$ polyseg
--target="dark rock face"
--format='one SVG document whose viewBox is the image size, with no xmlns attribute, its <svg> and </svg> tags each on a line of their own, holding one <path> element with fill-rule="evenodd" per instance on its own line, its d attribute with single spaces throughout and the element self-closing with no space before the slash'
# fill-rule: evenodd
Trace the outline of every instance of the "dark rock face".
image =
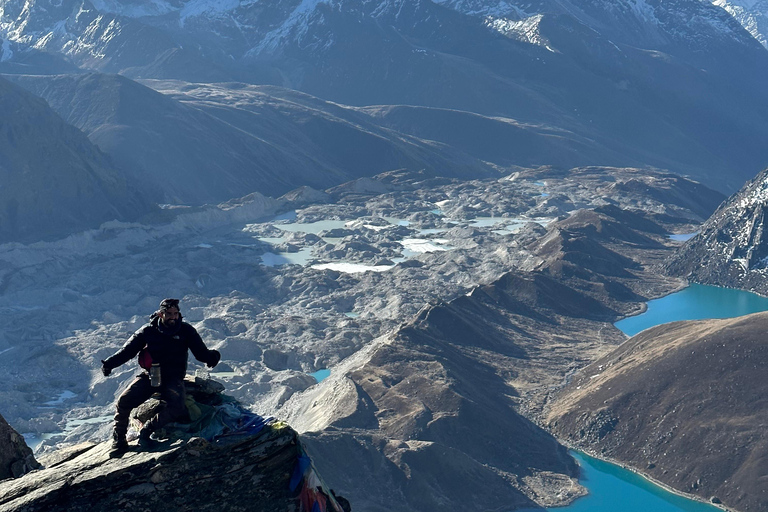
<svg viewBox="0 0 768 512">
<path fill-rule="evenodd" d="M 152 210 L 152 206 L 130 187 L 108 158 L 94 146 L 82 132 L 64 122 L 43 100 L 0 78 L 0 164 L 0 242 L 12 240 L 38 240 L 43 237 L 58 236 L 98 226 L 105 221 L 135 219 Z"/>
<path fill-rule="evenodd" d="M 40 466 L 35 459 L 32 451 L 25 443 L 23 437 L 19 434 L 0 415 L 0 480 L 19 477 Z"/>
<path fill-rule="evenodd" d="M 299 454 L 298 440 L 294 432 L 287 428 L 267 429 L 262 435 L 225 447 L 218 447 L 198 438 L 159 452 L 129 453 L 117 460 L 109 459 L 109 443 L 82 446 L 82 453 L 75 452 L 69 459 L 50 466 L 23 479 L 3 483 L 0 510 L 46 511 L 51 510 L 71 511 L 158 510 L 180 511 L 185 510 L 250 510 L 269 511 L 298 509 L 289 489 L 290 476 Z"/>
<path fill-rule="evenodd" d="M 752 290 L 762 294 L 768 294 L 768 237 L 766 231 L 766 208 L 768 204 L 768 169 L 760 173 L 739 191 L 724 202 L 702 227 L 701 232 L 676 253 L 666 264 L 666 270 L 673 275 L 678 275 L 697 282 Z"/>
<path fill-rule="evenodd" d="M 768 406 L 765 370 L 768 365 L 768 345 L 764 342 L 768 321 L 768 312 L 734 319 L 674 323 L 645 331 L 581 371 L 552 403 L 547 420 L 550 428 L 558 435 L 581 447 L 632 466 L 673 488 L 708 500 L 714 496 L 733 509 L 745 511 L 762 511 L 768 509 L 768 487 L 764 484 L 768 470 L 768 436 L 765 426 L 768 421 Z"/>
</svg>

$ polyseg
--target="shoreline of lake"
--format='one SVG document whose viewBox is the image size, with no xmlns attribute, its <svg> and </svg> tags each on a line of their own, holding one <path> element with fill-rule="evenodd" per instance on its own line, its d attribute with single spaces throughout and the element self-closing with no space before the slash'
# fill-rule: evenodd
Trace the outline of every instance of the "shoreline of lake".
<svg viewBox="0 0 768 512">
<path fill-rule="evenodd" d="M 755 305 L 765 301 L 768 297 L 751 291 L 719 286 L 707 285 L 681 280 L 680 285 L 668 292 L 643 303 L 641 312 L 623 317 L 612 324 L 628 337 L 618 347 L 639 333 L 656 326 L 678 321 L 702 321 L 721 318 L 734 318 L 758 312 L 752 309 Z M 711 499 L 688 493 L 674 488 L 648 475 L 643 470 L 598 453 L 586 447 L 577 446 L 556 436 L 558 442 L 573 452 L 616 467 L 638 476 L 654 487 L 681 498 L 727 512 L 737 512 L 723 503 L 713 503 Z M 686 290 L 690 292 L 687 296 L 681 296 L 681 304 L 670 304 L 665 302 L 661 313 L 657 308 L 653 313 L 647 326 L 639 325 L 643 328 L 631 334 L 617 324 L 622 320 L 639 316 L 649 312 L 651 302 L 664 299 Z M 723 291 L 728 299 L 729 307 L 721 310 L 724 316 L 705 314 L 703 318 L 696 314 L 690 315 L 689 307 L 707 314 L 708 309 L 701 307 L 711 300 L 712 292 Z M 579 496 L 562 503 L 556 507 L 544 507 L 565 510 L 585 496 Z M 581 370 L 575 370 L 564 377 L 562 383 L 551 390 L 555 392 L 570 381 Z M 754 297 L 736 301 L 732 301 L 731 294 L 748 294 Z M 588 491 L 587 497 L 594 492 L 580 474 L 579 483 Z M 757 311 L 766 311 L 768 308 L 763 305 Z M 714 306 L 719 307 L 721 303 L 714 300 Z M 628 485 L 637 486 L 627 480 Z M 580 468 L 583 464 L 577 458 Z M 590 466 L 591 471 L 597 469 Z M 680 314 L 683 318 L 677 318 Z M 685 318 L 691 316 L 696 318 Z"/>
<path fill-rule="evenodd" d="M 646 474 L 640 470 L 609 457 L 597 454 L 591 450 L 575 446 L 571 443 L 556 437 L 557 441 L 569 450 L 618 467 L 635 474 L 657 487 L 677 496 L 711 506 L 727 512 L 739 512 L 734 509 L 729 508 L 723 504 L 717 504 L 698 496 L 686 493 L 673 488 L 666 484 Z M 571 505 L 578 500 L 590 495 L 588 494 L 574 498 L 567 503 L 551 508 L 556 508 L 561 509 Z M 585 485 L 585 489 L 590 490 Z"/>
</svg>

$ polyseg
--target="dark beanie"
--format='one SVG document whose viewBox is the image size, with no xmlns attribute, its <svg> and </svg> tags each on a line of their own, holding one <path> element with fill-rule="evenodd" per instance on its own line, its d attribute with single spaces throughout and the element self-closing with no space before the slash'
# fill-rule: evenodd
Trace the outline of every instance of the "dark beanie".
<svg viewBox="0 0 768 512">
<path fill-rule="evenodd" d="M 161 301 L 159 308 L 160 311 L 164 311 L 170 308 L 174 308 L 179 309 L 179 299 L 167 298 Z"/>
</svg>

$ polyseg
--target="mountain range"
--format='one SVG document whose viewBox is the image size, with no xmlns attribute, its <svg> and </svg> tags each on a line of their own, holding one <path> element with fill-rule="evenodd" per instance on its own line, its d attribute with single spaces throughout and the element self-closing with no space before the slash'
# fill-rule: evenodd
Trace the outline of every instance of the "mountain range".
<svg viewBox="0 0 768 512">
<path fill-rule="evenodd" d="M 446 140 L 462 139 L 468 112 L 569 138 L 570 162 L 557 150 L 551 160 L 545 145 L 535 163 L 569 166 L 585 164 L 582 149 L 599 157 L 603 165 L 654 166 L 689 175 L 712 186 L 733 192 L 768 163 L 765 144 L 768 109 L 764 87 L 768 73 L 768 51 L 723 8 L 696 0 L 678 0 L 663 3 L 563 1 L 558 3 L 479 1 L 409 1 L 285 0 L 268 4 L 250 1 L 210 2 L 201 0 L 168 2 L 4 0 L 0 4 L 0 33 L 4 50 L 0 71 L 22 73 L 25 66 L 34 74 L 61 73 L 62 67 L 119 74 L 135 79 L 170 79 L 194 82 L 236 82 L 278 85 L 342 104 L 408 106 L 385 112 L 410 112 L 407 121 L 389 115 L 396 128 Z M 491 135 L 502 147 L 507 136 L 502 130 Z M 521 147 L 513 136 L 509 147 Z"/>
<path fill-rule="evenodd" d="M 712 4 L 722 7 L 741 23 L 743 27 L 758 40 L 764 46 L 768 47 L 768 2 L 761 0 L 739 0 L 735 1 L 721 0 L 715 0 Z"/>
<path fill-rule="evenodd" d="M 46 100 L 65 120 L 81 130 L 122 169 L 125 176 L 158 202 L 196 205 L 221 202 L 256 191 L 276 197 L 302 185 L 324 189 L 352 179 L 394 169 L 435 169 L 445 176 L 466 177 L 495 175 L 496 171 L 484 161 L 444 144 L 401 133 L 382 125 L 375 116 L 280 87 L 237 84 L 193 84 L 176 81 L 145 81 L 148 87 L 119 75 L 85 74 L 54 76 L 9 76 L 15 81 Z"/>
</svg>

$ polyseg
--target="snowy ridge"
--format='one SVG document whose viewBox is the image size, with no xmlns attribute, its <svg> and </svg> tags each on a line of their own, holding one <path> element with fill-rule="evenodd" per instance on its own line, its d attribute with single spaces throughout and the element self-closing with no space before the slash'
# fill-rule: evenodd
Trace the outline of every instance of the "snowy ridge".
<svg viewBox="0 0 768 512">
<path fill-rule="evenodd" d="M 307 46 L 301 42 L 309 30 L 311 17 L 320 4 L 328 4 L 333 5 L 334 0 L 302 0 L 300 4 L 296 7 L 282 24 L 277 28 L 269 32 L 258 45 L 247 52 L 246 56 L 252 56 L 264 53 L 274 53 L 286 39 L 292 38 L 299 42 L 299 46 Z M 327 47 L 333 44 L 333 38 L 324 43 L 323 47 Z M 322 22 L 322 19 L 314 21 Z"/>
<path fill-rule="evenodd" d="M 723 9 L 733 16 L 747 31 L 765 47 L 768 48 L 768 3 L 764 0 L 742 0 L 738 2 L 733 2 L 726 0 L 715 0 L 713 4 Z"/>
<path fill-rule="evenodd" d="M 549 46 L 548 40 L 541 35 L 539 28 L 543 15 L 539 14 L 519 21 L 515 21 L 505 18 L 498 18 L 486 17 L 485 22 L 486 26 L 510 38 L 538 46 L 541 46 L 552 52 L 556 51 Z"/>
<path fill-rule="evenodd" d="M 61 51 L 70 56 L 81 56 L 89 67 L 95 67 L 92 60 L 105 59 L 105 46 L 121 33 L 121 27 L 129 23 L 141 23 L 172 33 L 172 38 L 182 35 L 196 37 L 196 30 L 215 45 L 221 44 L 227 54 L 252 57 L 275 55 L 285 44 L 293 44 L 304 50 L 324 50 L 335 45 L 334 32 L 323 29 L 327 21 L 318 9 L 322 4 L 359 16 L 374 17 L 386 11 L 399 9 L 406 4 L 385 0 L 359 2 L 351 0 L 292 0 L 269 6 L 259 0 L 100 0 L 79 3 L 74 0 L 0 0 L 0 38 L 51 52 Z M 667 8 L 641 0 L 620 0 L 613 2 L 578 3 L 566 0 L 550 3 L 523 4 L 509 0 L 431 0 L 434 4 L 483 20 L 486 26 L 509 37 L 552 50 L 537 28 L 543 14 L 567 14 L 598 31 L 610 25 L 618 31 L 624 30 L 615 21 L 643 32 L 645 38 L 657 43 L 666 41 L 665 33 L 687 40 L 698 46 L 714 30 L 719 36 L 740 38 L 734 31 L 733 15 L 753 36 L 766 46 L 768 0 L 714 0 L 714 4 L 722 9 L 706 9 L 698 2 L 681 2 L 679 7 Z M 5 59 L 14 54 L 4 51 Z M 242 46 L 234 41 L 249 41 Z"/>
<path fill-rule="evenodd" d="M 768 180 L 758 180 L 753 189 L 745 191 L 747 192 L 738 196 L 737 195 L 737 200 L 734 205 L 741 210 L 745 210 L 768 204 Z"/>
<path fill-rule="evenodd" d="M 768 199 L 768 170 L 761 173 L 725 202 L 704 225 L 700 234 L 688 241 L 676 256 L 667 264 L 667 268 L 673 273 L 701 283 L 729 287 L 736 287 L 750 290 L 763 294 L 768 294 L 768 234 L 766 230 Z"/>
</svg>

